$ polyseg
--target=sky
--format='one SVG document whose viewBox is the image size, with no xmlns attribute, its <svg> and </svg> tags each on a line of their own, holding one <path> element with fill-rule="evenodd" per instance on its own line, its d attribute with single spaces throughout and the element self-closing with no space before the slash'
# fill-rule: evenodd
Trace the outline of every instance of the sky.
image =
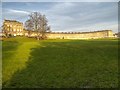
<svg viewBox="0 0 120 90">
<path fill-rule="evenodd" d="M 51 26 L 51 30 L 54 32 L 84 32 L 89 31 L 108 30 L 113 30 L 113 32 L 118 32 L 118 3 L 116 2 L 8 2 L 6 1 L 6 2 L 2 2 L 2 20 L 5 19 L 10 19 L 14 20 L 15 19 L 19 21 L 24 23 L 29 17 L 27 16 L 32 12 L 40 12 L 41 14 L 45 14 L 48 20 L 48 24 Z M 12 0 L 14 1 L 16 0 Z"/>
</svg>

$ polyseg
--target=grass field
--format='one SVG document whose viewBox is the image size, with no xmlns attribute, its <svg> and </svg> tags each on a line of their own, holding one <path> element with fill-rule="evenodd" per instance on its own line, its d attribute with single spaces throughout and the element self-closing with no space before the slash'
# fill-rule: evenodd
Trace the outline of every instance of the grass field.
<svg viewBox="0 0 120 90">
<path fill-rule="evenodd" d="M 44 40 L 38 41 L 32 38 L 20 37 L 15 37 L 17 38 L 12 38 L 4 40 L 2 44 L 3 49 L 3 61 L 2 59 L 3 67 L 3 88 L 7 87 L 32 88 L 40 88 L 38 87 L 47 88 L 99 88 L 107 88 L 114 87 L 112 88 L 118 87 L 118 40 L 114 39 L 110 39 L 88 40 Z"/>
</svg>

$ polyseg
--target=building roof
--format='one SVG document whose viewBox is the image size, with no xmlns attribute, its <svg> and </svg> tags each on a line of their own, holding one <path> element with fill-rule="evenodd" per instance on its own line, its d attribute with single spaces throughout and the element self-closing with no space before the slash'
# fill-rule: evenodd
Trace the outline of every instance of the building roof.
<svg viewBox="0 0 120 90">
<path fill-rule="evenodd" d="M 24 24 L 23 23 L 15 20 L 8 20 L 4 19 L 4 22 L 11 22 L 20 24 Z"/>
<path fill-rule="evenodd" d="M 109 31 L 113 31 L 111 30 L 103 30 L 99 31 L 95 31 L 85 32 L 50 32 L 53 34 L 78 34 L 89 33 L 93 33 L 102 32 Z"/>
</svg>

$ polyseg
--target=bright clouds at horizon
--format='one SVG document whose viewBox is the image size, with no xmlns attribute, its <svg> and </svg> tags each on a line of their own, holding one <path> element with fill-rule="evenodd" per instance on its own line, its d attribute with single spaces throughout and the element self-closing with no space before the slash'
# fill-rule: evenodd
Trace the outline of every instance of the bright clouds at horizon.
<svg viewBox="0 0 120 90">
<path fill-rule="evenodd" d="M 24 23 L 28 18 L 28 15 L 32 12 L 40 12 L 43 14 L 45 14 L 49 22 L 49 24 L 51 27 L 52 31 L 59 32 L 78 32 L 104 30 L 113 30 L 114 32 L 118 32 L 118 3 L 116 2 L 3 2 L 2 5 L 2 19 L 15 19 Z"/>
</svg>

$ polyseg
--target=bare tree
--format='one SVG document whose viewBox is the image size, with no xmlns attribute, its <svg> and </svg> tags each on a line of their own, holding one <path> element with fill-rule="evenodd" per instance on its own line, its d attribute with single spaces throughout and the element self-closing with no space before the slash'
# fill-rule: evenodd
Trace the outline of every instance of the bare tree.
<svg viewBox="0 0 120 90">
<path fill-rule="evenodd" d="M 33 24 L 31 20 L 29 18 L 25 23 L 25 29 L 29 30 L 28 31 L 28 38 L 30 36 L 33 29 Z"/>
<path fill-rule="evenodd" d="M 37 37 L 38 41 L 40 39 L 45 39 L 46 37 L 46 32 L 50 32 L 50 26 L 48 26 L 48 21 L 45 15 L 40 14 L 42 13 L 36 12 L 34 12 L 29 15 L 29 19 L 25 22 L 25 25 L 26 29 L 33 31 L 34 31 L 37 33 Z"/>
</svg>

